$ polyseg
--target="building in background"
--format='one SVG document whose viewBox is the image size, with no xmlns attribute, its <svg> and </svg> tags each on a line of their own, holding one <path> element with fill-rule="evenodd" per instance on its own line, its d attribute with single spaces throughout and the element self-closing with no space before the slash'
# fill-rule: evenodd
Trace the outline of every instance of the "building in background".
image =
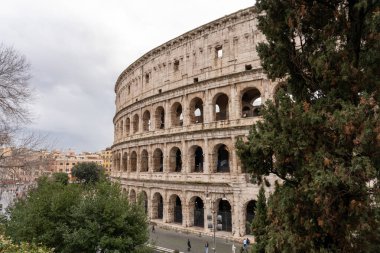
<svg viewBox="0 0 380 253">
<path fill-rule="evenodd" d="M 71 179 L 71 175 L 72 169 L 76 164 L 80 163 L 89 162 L 93 162 L 99 165 L 103 165 L 103 160 L 101 156 L 101 153 L 97 153 L 83 152 L 79 154 L 76 154 L 73 150 L 69 150 L 65 152 L 58 151 L 54 151 L 53 154 L 54 159 L 53 164 L 54 172 L 63 172 L 68 174 L 69 175 L 69 179 Z"/>
<path fill-rule="evenodd" d="M 17 198 L 25 196 L 30 188 L 35 187 L 36 179 L 42 176 L 53 174 L 53 158 L 50 151 L 44 150 L 35 150 L 26 148 L 6 147 L 2 147 L 0 150 L 0 213 L 5 213 L 7 207 Z"/>
<path fill-rule="evenodd" d="M 32 182 L 37 178 L 44 175 L 50 175 L 53 171 L 53 158 L 52 153 L 46 150 L 35 150 L 24 148 L 4 147 L 0 149 L 0 182 L 12 181 L 15 182 Z"/>
<path fill-rule="evenodd" d="M 105 172 L 108 176 L 111 172 L 112 168 L 112 149 L 110 148 L 106 148 L 106 149 L 99 152 L 102 160 L 102 166 L 104 167 L 105 171 Z"/>
</svg>

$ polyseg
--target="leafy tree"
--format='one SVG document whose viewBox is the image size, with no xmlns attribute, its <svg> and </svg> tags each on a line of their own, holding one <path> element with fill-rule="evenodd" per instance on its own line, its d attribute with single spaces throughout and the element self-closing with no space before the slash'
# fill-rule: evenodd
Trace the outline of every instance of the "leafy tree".
<svg viewBox="0 0 380 253">
<path fill-rule="evenodd" d="M 66 186 L 60 183 L 55 182 L 47 178 L 43 178 L 39 180 L 37 188 L 30 191 L 29 196 L 24 199 L 19 199 L 9 211 L 10 220 L 5 225 L 5 232 L 13 241 L 20 242 L 41 243 L 49 247 L 56 248 L 58 252 L 66 246 L 62 235 L 70 232 L 70 225 L 72 221 L 72 207 L 79 203 L 83 190 L 77 185 L 70 184 Z"/>
<path fill-rule="evenodd" d="M 262 185 L 259 192 L 258 199 L 256 205 L 255 216 L 253 220 L 251 225 L 252 227 L 252 231 L 255 237 L 255 243 L 252 248 L 253 252 L 254 253 L 264 253 L 265 251 L 265 247 L 268 242 L 268 236 L 267 238 L 266 228 L 268 224 L 267 215 L 267 207 L 266 202 L 265 191 L 263 186 Z"/>
<path fill-rule="evenodd" d="M 144 244 L 148 239 L 147 221 L 146 216 L 138 205 L 129 205 L 126 197 L 121 192 L 120 187 L 107 181 L 103 181 L 96 184 L 70 184 L 66 185 L 47 179 L 41 179 L 36 189 L 31 192 L 28 198 L 18 201 L 10 210 L 10 219 L 5 225 L 6 234 L 16 242 L 40 243 L 49 247 L 55 248 L 56 252 L 68 253 L 75 252 L 128 252 L 135 253 L 148 251 Z"/>
<path fill-rule="evenodd" d="M 379 196 L 380 156 L 380 121 L 379 117 L 380 79 L 380 45 L 379 32 L 380 28 L 379 1 L 366 0 L 334 1 L 293 1 L 259 0 L 256 8 L 260 14 L 258 27 L 266 37 L 266 42 L 259 44 L 257 48 L 263 67 L 269 78 L 279 80 L 279 90 L 274 101 L 269 101 L 263 110 L 263 120 L 253 127 L 246 142 L 238 141 L 237 149 L 243 164 L 252 175 L 252 179 L 260 183 L 270 174 L 274 174 L 282 181 L 268 200 L 268 225 L 265 231 L 269 239 L 265 248 L 267 252 L 379 252 L 380 238 Z"/>
<path fill-rule="evenodd" d="M 43 246 L 35 245 L 37 244 L 31 244 L 23 242 L 19 244 L 14 243 L 9 239 L 2 235 L 0 235 L 0 252 L 3 253 L 18 253 L 22 252 L 33 253 L 53 253 L 53 249 L 49 249 Z"/>
<path fill-rule="evenodd" d="M 86 184 L 90 183 L 94 183 L 97 182 L 103 178 L 104 178 L 104 170 L 102 166 L 97 164 L 94 162 L 82 162 L 84 163 L 79 163 L 75 165 L 72 169 L 72 176 L 76 177 L 78 179 Z"/>
<path fill-rule="evenodd" d="M 55 173 L 53 174 L 53 178 L 55 182 L 60 183 L 64 185 L 67 185 L 69 181 L 69 179 L 68 174 L 63 172 L 58 172 L 60 173 Z"/>
</svg>

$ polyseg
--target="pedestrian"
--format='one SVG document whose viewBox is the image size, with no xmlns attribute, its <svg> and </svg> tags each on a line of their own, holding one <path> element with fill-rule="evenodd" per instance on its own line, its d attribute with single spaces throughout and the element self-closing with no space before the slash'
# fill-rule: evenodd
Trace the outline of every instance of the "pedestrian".
<svg viewBox="0 0 380 253">
<path fill-rule="evenodd" d="M 236 247 L 233 242 L 232 247 L 232 253 L 235 253 L 236 249 Z"/>
<path fill-rule="evenodd" d="M 152 225 L 152 231 L 151 229 L 152 233 L 155 233 L 155 227 L 153 223 Z"/>
<path fill-rule="evenodd" d="M 247 241 L 245 238 L 243 241 L 243 249 L 246 250 L 247 246 Z"/>
<path fill-rule="evenodd" d="M 189 253 L 191 250 L 191 244 L 189 238 L 187 243 L 188 249 Z"/>
<path fill-rule="evenodd" d="M 206 242 L 205 247 L 205 253 L 208 253 L 208 249 L 209 245 L 208 242 Z"/>
<path fill-rule="evenodd" d="M 250 245 L 250 241 L 248 237 L 246 240 L 247 244 L 248 247 Z"/>
</svg>

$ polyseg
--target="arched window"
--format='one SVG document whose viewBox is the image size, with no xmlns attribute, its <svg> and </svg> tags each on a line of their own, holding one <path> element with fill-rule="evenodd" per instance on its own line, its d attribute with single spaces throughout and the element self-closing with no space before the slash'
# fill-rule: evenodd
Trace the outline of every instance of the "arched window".
<svg viewBox="0 0 380 253">
<path fill-rule="evenodd" d="M 190 103 L 190 122 L 194 124 L 195 123 L 203 123 L 203 103 L 202 99 L 198 98 L 194 98 Z"/>
<path fill-rule="evenodd" d="M 143 131 L 150 131 L 151 124 L 151 120 L 150 113 L 148 110 L 146 110 L 143 115 Z"/>
<path fill-rule="evenodd" d="M 177 147 L 173 147 L 170 151 L 170 155 L 169 164 L 170 172 L 181 172 L 182 168 L 182 157 L 181 150 Z"/>
<path fill-rule="evenodd" d="M 261 95 L 258 89 L 254 88 L 250 88 L 243 93 L 242 98 L 242 117 L 252 117 L 259 116 L 262 102 L 261 104 Z"/>
<path fill-rule="evenodd" d="M 127 171 L 128 166 L 127 165 L 128 161 L 127 158 L 127 153 L 124 153 L 123 156 L 122 161 L 123 167 L 123 171 Z"/>
<path fill-rule="evenodd" d="M 130 156 L 131 170 L 132 172 L 136 172 L 137 168 L 137 153 L 134 151 L 133 150 Z"/>
<path fill-rule="evenodd" d="M 135 133 L 139 131 L 139 118 L 138 114 L 135 114 L 133 118 L 133 133 Z"/>
<path fill-rule="evenodd" d="M 141 172 L 147 172 L 149 169 L 149 158 L 147 150 L 144 149 L 141 153 Z"/>
<path fill-rule="evenodd" d="M 216 146 L 216 172 L 230 172 L 229 161 L 229 152 L 227 146 L 223 144 Z"/>
<path fill-rule="evenodd" d="M 156 129 L 164 129 L 165 127 L 165 111 L 163 107 L 162 106 L 158 106 L 160 107 L 157 107 L 155 114 Z"/>
<path fill-rule="evenodd" d="M 127 137 L 130 133 L 130 118 L 127 118 L 125 121 L 125 134 Z"/>
<path fill-rule="evenodd" d="M 215 120 L 217 121 L 221 120 L 225 120 L 229 118 L 228 103 L 229 100 L 227 95 L 222 93 L 220 94 L 219 94 L 214 98 L 215 100 Z"/>
<path fill-rule="evenodd" d="M 183 116 L 182 105 L 179 103 L 177 102 L 173 104 L 171 111 L 171 117 L 172 125 L 175 126 L 183 126 Z"/>
<path fill-rule="evenodd" d="M 154 165 L 153 171 L 156 172 L 163 172 L 163 153 L 161 149 L 158 148 L 154 150 L 153 157 L 153 167 Z"/>
<path fill-rule="evenodd" d="M 189 154 L 190 172 L 195 172 L 202 173 L 203 171 L 203 166 L 204 158 L 203 149 L 199 146 L 195 146 L 197 145 L 190 147 Z"/>
</svg>

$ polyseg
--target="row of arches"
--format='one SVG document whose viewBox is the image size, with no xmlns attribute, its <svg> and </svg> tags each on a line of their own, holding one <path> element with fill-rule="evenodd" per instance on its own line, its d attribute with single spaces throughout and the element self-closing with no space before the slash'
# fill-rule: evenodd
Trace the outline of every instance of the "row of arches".
<svg viewBox="0 0 380 253">
<path fill-rule="evenodd" d="M 171 126 L 174 127 L 180 127 L 184 125 L 184 121 L 185 115 L 188 116 L 188 124 L 193 124 L 204 123 L 205 115 L 204 107 L 206 103 L 199 97 L 195 97 L 190 102 L 186 110 L 180 102 L 174 102 L 169 108 L 170 117 L 166 117 L 165 109 L 162 105 L 158 106 L 152 111 L 148 109 L 143 111 L 142 114 L 136 113 L 132 116 L 119 120 L 115 126 L 115 132 L 119 137 L 128 135 L 139 132 L 144 132 L 166 128 L 166 124 L 165 119 L 170 120 Z M 254 117 L 260 115 L 261 101 L 261 94 L 259 90 L 255 88 L 250 88 L 241 93 L 241 117 Z M 230 99 L 226 93 L 217 93 L 212 100 L 213 113 L 211 121 L 215 121 L 228 120 L 230 112 Z"/>
<path fill-rule="evenodd" d="M 175 223 L 181 225 L 192 227 L 207 228 L 207 214 L 210 214 L 213 210 L 218 215 L 222 215 L 222 231 L 232 232 L 233 226 L 233 207 L 230 202 L 225 198 L 219 198 L 212 202 L 202 198 L 201 196 L 192 196 L 187 204 L 185 200 L 176 194 L 172 194 L 165 200 L 160 192 L 155 192 L 150 199 L 144 190 L 140 192 L 138 197 L 135 190 L 131 189 L 128 196 L 131 203 L 136 203 L 139 199 L 150 219 L 157 220 L 161 220 L 167 223 Z M 245 232 L 247 234 L 251 234 L 251 224 L 255 215 L 256 205 L 256 200 L 250 200 L 243 205 L 244 210 Z"/>
<path fill-rule="evenodd" d="M 114 157 L 114 168 L 119 171 L 124 171 L 135 172 L 138 170 L 141 172 L 182 172 L 184 169 L 184 155 L 180 148 L 176 146 L 174 146 L 170 149 L 168 157 L 164 156 L 162 149 L 156 148 L 151 152 L 144 148 L 139 154 L 134 150 L 129 153 L 125 152 L 116 154 Z M 230 172 L 230 152 L 228 147 L 225 144 L 221 143 L 215 146 L 213 150 L 212 163 L 215 166 L 211 166 L 212 170 L 211 172 L 222 173 L 226 173 Z M 200 173 L 204 172 L 204 159 L 205 155 L 202 146 L 194 145 L 189 148 L 187 155 L 187 164 L 188 172 Z M 165 168 L 166 165 L 169 168 Z"/>
</svg>

